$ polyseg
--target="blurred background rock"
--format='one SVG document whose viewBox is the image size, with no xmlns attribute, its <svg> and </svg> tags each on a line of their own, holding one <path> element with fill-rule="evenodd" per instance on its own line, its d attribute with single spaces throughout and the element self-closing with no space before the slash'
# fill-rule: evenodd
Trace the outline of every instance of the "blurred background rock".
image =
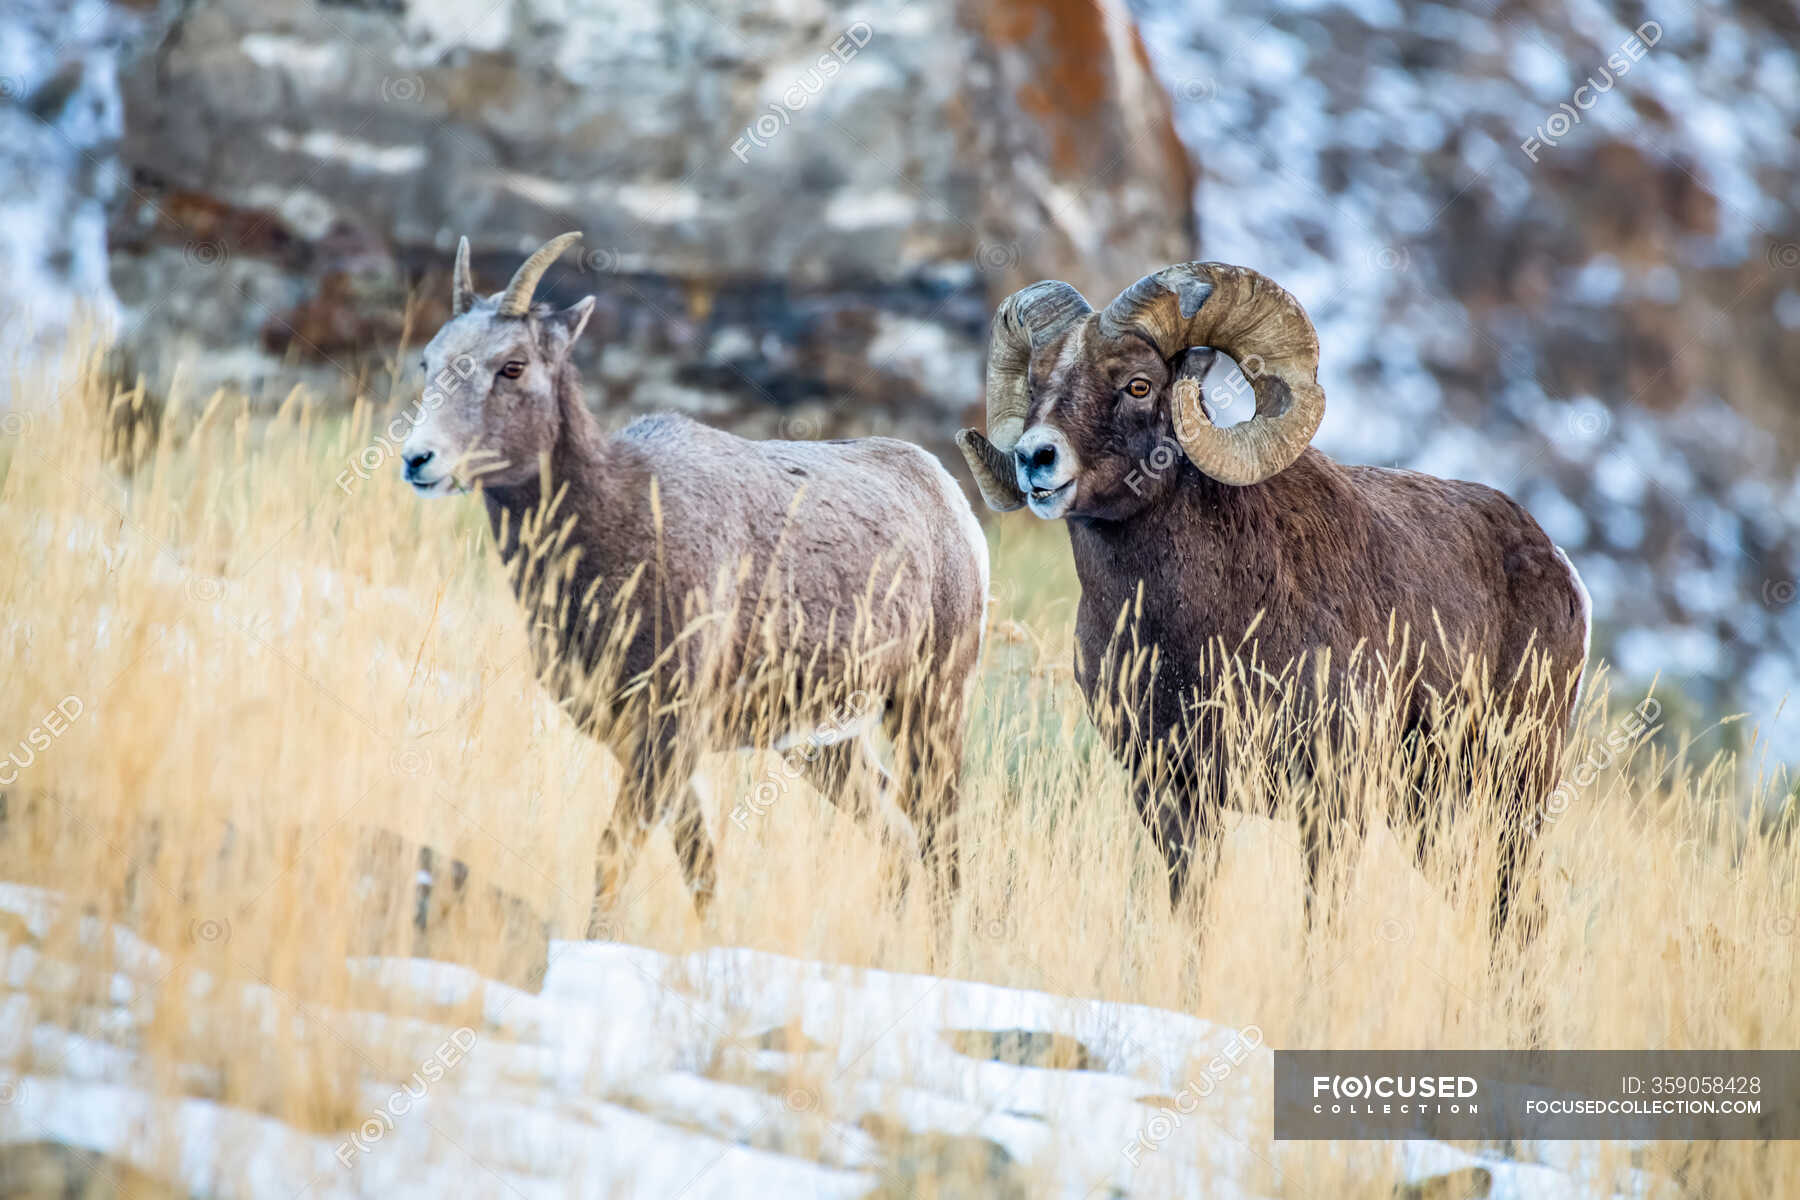
<svg viewBox="0 0 1800 1200">
<path fill-rule="evenodd" d="M 948 433 L 978 411 L 987 319 L 997 298 L 1041 276 L 1070 279 L 1099 303 L 1149 268 L 1195 256 L 1241 262 L 1271 274 L 1300 296 L 1320 326 L 1329 409 L 1319 443 L 1335 455 L 1485 481 L 1515 494 L 1575 556 L 1595 595 L 1599 648 L 1628 679 L 1676 681 L 1709 712 L 1744 709 L 1800 756 L 1800 720 L 1774 715 L 1800 664 L 1800 410 L 1792 398 L 1800 370 L 1800 18 L 1790 3 L 1747 0 L 1657 12 L 1632 3 L 1426 5 L 1395 0 L 1135 0 L 936 0 L 881 6 L 669 0 L 12 0 L 0 15 L 0 263 L 7 279 L 0 347 L 11 362 L 48 352 L 83 311 L 116 328 L 129 362 L 156 386 L 180 362 L 190 389 L 229 384 L 270 405 L 301 380 L 324 398 L 381 395 L 410 300 L 415 335 L 444 318 L 455 237 L 470 235 L 480 284 L 498 289 L 522 254 L 564 228 L 585 230 L 587 252 L 548 277 L 554 299 L 601 298 L 585 351 L 592 397 L 609 421 L 668 407 L 754 435 L 812 437 L 893 431 L 948 454 Z"/>
</svg>

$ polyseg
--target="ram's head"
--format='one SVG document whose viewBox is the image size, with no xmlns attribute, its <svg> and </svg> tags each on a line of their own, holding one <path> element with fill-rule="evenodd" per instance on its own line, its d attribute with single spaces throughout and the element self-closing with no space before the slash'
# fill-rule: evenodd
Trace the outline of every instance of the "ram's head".
<svg viewBox="0 0 1800 1200">
<path fill-rule="evenodd" d="M 1324 396 L 1316 381 L 1318 339 L 1303 309 L 1286 291 L 1256 272 L 1215 262 L 1174 265 L 1140 279 L 1097 313 L 1071 284 L 1049 281 L 1033 284 L 1003 301 L 994 319 L 986 388 L 988 431 L 963 430 L 956 437 L 989 507 L 1003 512 L 1025 505 L 1044 520 L 1072 516 L 1118 519 L 1130 515 L 1171 482 L 1175 471 L 1146 469 L 1146 464 L 1169 463 L 1176 447 L 1200 472 L 1229 485 L 1253 485 L 1289 467 L 1307 447 L 1323 416 Z M 1214 350 L 1234 357 L 1257 397 L 1255 416 L 1235 426 L 1216 426 L 1202 401 L 1201 383 Z"/>
</svg>

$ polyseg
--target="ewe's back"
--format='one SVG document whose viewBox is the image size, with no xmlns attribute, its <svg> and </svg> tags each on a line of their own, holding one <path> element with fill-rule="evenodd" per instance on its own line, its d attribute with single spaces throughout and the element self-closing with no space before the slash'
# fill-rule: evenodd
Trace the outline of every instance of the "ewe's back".
<svg viewBox="0 0 1800 1200">
<path fill-rule="evenodd" d="M 962 491 L 936 458 L 914 444 L 887 438 L 753 442 L 673 414 L 640 418 L 620 431 L 614 441 L 619 469 L 643 475 L 639 493 L 648 497 L 650 477 L 656 478 L 670 576 L 707 583 L 713 611 L 735 606 L 741 633 L 757 621 L 787 649 L 852 643 L 874 655 L 869 667 L 888 671 L 916 658 L 920 637 L 937 663 L 978 653 L 988 582 L 986 539 Z"/>
</svg>

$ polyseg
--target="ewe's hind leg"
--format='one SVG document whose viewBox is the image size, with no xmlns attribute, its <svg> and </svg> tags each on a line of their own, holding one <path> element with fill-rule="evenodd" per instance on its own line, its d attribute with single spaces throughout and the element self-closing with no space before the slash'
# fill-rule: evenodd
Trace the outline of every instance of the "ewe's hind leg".
<svg viewBox="0 0 1800 1200">
<path fill-rule="evenodd" d="M 808 782 L 824 797 L 862 822 L 876 825 L 884 840 L 898 843 L 903 853 L 916 857 L 920 851 L 918 833 L 909 817 L 898 807 L 895 781 L 876 755 L 870 732 L 863 732 L 819 749 L 807 769 Z M 858 766 L 864 767 L 873 778 L 873 798 L 856 776 Z"/>
<path fill-rule="evenodd" d="M 938 871 L 948 896 L 960 886 L 960 868 L 954 821 L 960 798 L 959 778 L 963 727 L 960 713 L 905 713 L 897 705 L 889 710 L 885 725 L 895 745 L 899 770 L 898 807 L 917 831 L 919 850 L 929 876 Z"/>
<path fill-rule="evenodd" d="M 710 833 L 705 822 L 698 791 L 693 785 L 691 781 L 681 789 L 679 801 L 670 819 L 669 826 L 684 878 L 699 917 L 705 918 L 716 890 L 716 853 Z"/>
</svg>

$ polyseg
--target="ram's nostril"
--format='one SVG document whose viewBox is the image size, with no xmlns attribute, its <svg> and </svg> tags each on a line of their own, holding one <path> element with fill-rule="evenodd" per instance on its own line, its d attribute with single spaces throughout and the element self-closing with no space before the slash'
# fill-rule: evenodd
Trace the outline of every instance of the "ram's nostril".
<svg viewBox="0 0 1800 1200">
<path fill-rule="evenodd" d="M 1047 468 L 1054 464 L 1057 456 L 1057 452 L 1054 444 L 1045 444 L 1038 447 L 1030 456 L 1026 464 L 1032 470 Z"/>
<path fill-rule="evenodd" d="M 406 456 L 405 461 L 406 474 L 409 478 L 416 476 L 419 470 L 432 460 L 434 456 L 434 451 L 426 451 L 417 454 Z"/>
</svg>

